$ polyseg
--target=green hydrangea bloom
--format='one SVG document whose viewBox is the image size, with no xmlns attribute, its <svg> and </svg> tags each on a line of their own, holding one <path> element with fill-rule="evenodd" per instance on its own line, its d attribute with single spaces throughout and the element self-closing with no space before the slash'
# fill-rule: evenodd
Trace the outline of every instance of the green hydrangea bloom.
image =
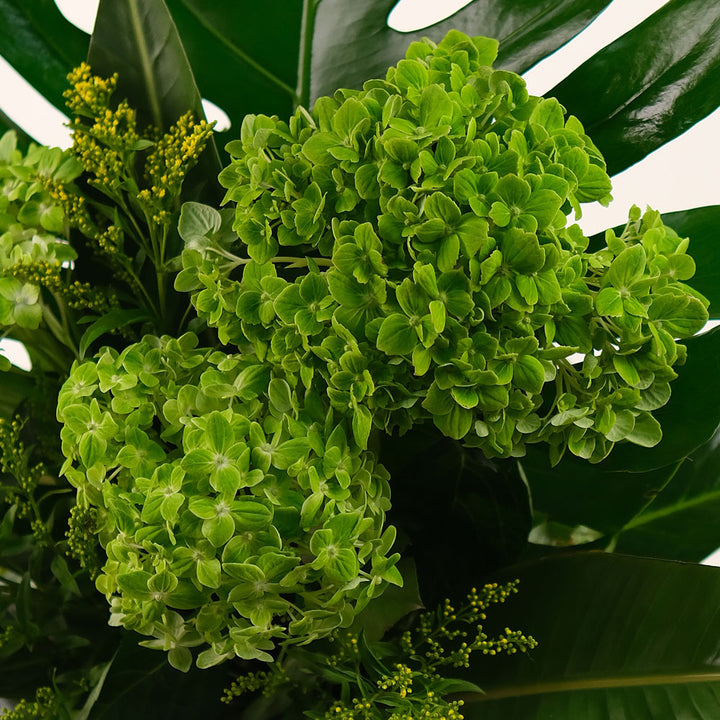
<svg viewBox="0 0 720 720">
<path fill-rule="evenodd" d="M 154 638 L 141 644 L 168 651 L 172 665 L 186 671 L 192 662 L 191 647 L 203 646 L 196 663 L 203 668 L 233 657 L 271 661 L 274 644 L 308 642 L 352 621 L 355 614 L 390 583 L 403 584 L 395 565 L 400 555 L 390 553 L 396 531 L 382 526 L 389 506 L 388 475 L 371 453 L 356 446 L 349 425 L 313 393 L 293 392 L 285 379 L 254 359 L 197 348 L 197 338 L 190 333 L 178 339 L 148 337 L 119 353 L 105 348 L 95 360 L 75 365 L 57 403 L 67 478 L 77 489 L 79 506 L 97 508 L 94 522 L 107 559 L 96 578 L 96 585 L 112 605 L 112 622 Z"/>
<path fill-rule="evenodd" d="M 450 32 L 438 46 L 428 40 L 412 43 L 404 60 L 361 90 L 342 90 L 317 100 L 311 113 L 300 107 L 287 123 L 270 116 L 246 116 L 239 138 L 226 146 L 233 160 L 220 176 L 235 217 L 193 203 L 185 206 L 179 229 L 187 244 L 176 289 L 191 291 L 198 314 L 219 331 L 220 340 L 252 353 L 277 371 L 308 379 L 345 416 L 371 418 L 375 427 L 391 432 L 430 418 L 444 434 L 481 448 L 489 456 L 521 456 L 527 443 L 549 442 L 555 463 L 566 449 L 593 462 L 603 459 L 618 440 L 649 446 L 658 442 L 662 432 L 650 412 L 667 401 L 675 364 L 684 360 L 684 347 L 675 340 L 697 333 L 707 319 L 707 301 L 683 283 L 695 272 L 685 241 L 664 225 L 656 212 L 634 213 L 622 235 L 608 234 L 605 247 L 591 252 L 588 239 L 567 217 L 587 201 L 609 202 L 611 188 L 603 158 L 578 121 L 555 100 L 529 96 L 520 76 L 491 68 L 497 41 Z"/>
</svg>

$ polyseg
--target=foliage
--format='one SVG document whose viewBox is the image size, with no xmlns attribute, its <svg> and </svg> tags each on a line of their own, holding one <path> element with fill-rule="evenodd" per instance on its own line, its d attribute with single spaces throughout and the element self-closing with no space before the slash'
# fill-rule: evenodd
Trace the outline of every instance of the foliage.
<svg viewBox="0 0 720 720">
<path fill-rule="evenodd" d="M 476 2 L 429 30 L 404 36 L 384 26 L 390 1 L 309 0 L 291 9 L 272 0 L 256 8 L 171 0 L 102 0 L 91 43 L 65 24 L 51 0 L 1 0 L 0 51 L 58 105 L 67 72 L 73 146 L 68 151 L 33 146 L 18 128 L 0 138 L 0 328 L 30 352 L 30 372 L 0 360 L 0 696 L 24 699 L 6 717 L 121 718 L 134 711 L 158 717 L 360 717 L 590 717 L 611 707 L 629 716 L 717 716 L 716 569 L 619 555 L 617 551 L 695 562 L 720 542 L 712 516 L 717 505 L 718 331 L 692 338 L 720 305 L 714 276 L 716 207 L 666 216 L 633 208 L 626 225 L 588 239 L 571 220 L 586 202 L 611 200 L 609 172 L 617 172 L 702 118 L 719 104 L 717 14 L 698 0 L 674 0 L 577 70 L 545 99 L 529 96 L 518 74 L 576 34 L 607 4 L 604 0 Z M 201 118 L 200 92 L 229 110 L 233 124 L 221 179 L 227 206 L 220 210 L 213 129 Z"/>
<path fill-rule="evenodd" d="M 474 652 L 489 656 L 523 654 L 537 645 L 533 638 L 507 628 L 496 637 L 491 638 L 485 631 L 486 611 L 490 606 L 503 603 L 517 590 L 517 583 L 511 582 L 503 585 L 489 584 L 478 590 L 472 589 L 462 606 L 457 609 L 448 599 L 433 612 L 424 612 L 414 619 L 412 628 L 380 642 L 370 640 L 365 633 L 348 630 L 335 632 L 326 647 L 323 664 L 315 665 L 321 655 L 289 652 L 282 662 L 272 666 L 270 670 L 241 676 L 225 691 L 224 703 L 260 690 L 266 699 L 284 691 L 307 698 L 302 704 L 311 708 L 303 714 L 318 720 L 337 718 L 346 720 L 388 717 L 392 720 L 406 720 L 419 717 L 438 720 L 463 718 L 459 711 L 464 701 L 446 698 L 461 692 L 476 692 L 480 689 L 470 681 L 447 677 L 443 668 L 450 668 L 450 672 L 469 667 L 470 657 Z M 342 701 L 333 701 L 335 685 L 343 686 Z"/>
</svg>

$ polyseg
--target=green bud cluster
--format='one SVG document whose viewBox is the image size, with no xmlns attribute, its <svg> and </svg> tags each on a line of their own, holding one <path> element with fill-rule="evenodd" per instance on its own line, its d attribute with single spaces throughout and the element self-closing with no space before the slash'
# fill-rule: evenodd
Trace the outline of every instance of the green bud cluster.
<svg viewBox="0 0 720 720">
<path fill-rule="evenodd" d="M 95 582 L 112 607 L 111 622 L 154 638 L 141 644 L 168 651 L 170 664 L 187 671 L 192 661 L 191 647 L 203 646 L 196 663 L 205 668 L 233 657 L 271 661 L 276 644 L 306 643 L 351 623 L 354 615 L 389 584 L 403 584 L 395 565 L 400 555 L 390 553 L 395 537 L 395 528 L 382 529 L 389 502 L 388 474 L 371 453 L 356 441 L 351 423 L 328 407 L 327 402 L 309 387 L 302 392 L 267 364 L 259 364 L 256 358 L 197 348 L 197 337 L 189 333 L 178 339 L 147 337 L 119 353 L 106 347 L 94 360 L 75 365 L 58 398 L 58 412 L 65 463 L 62 472 L 76 489 L 78 506 L 95 509 L 96 529 L 107 558 Z"/>
<path fill-rule="evenodd" d="M 0 139 L 0 326 L 16 326 L 29 329 L 37 329 L 42 319 L 42 307 L 40 303 L 40 284 L 23 278 L 23 269 L 41 264 L 59 273 L 62 264 L 75 260 L 76 254 L 65 239 L 68 230 L 64 210 L 46 189 L 46 182 L 72 182 L 80 173 L 80 166 L 70 153 L 59 149 L 31 145 L 25 155 L 18 149 L 15 131 L 8 131 Z"/>
<path fill-rule="evenodd" d="M 58 717 L 59 705 L 58 699 L 54 691 L 49 687 L 42 687 L 37 690 L 33 700 L 23 699 L 11 710 L 4 710 L 1 716 L 2 720 L 54 720 Z"/>
<path fill-rule="evenodd" d="M 593 252 L 578 225 L 568 225 L 568 216 L 587 201 L 609 202 L 611 187 L 603 158 L 578 121 L 555 100 L 529 96 L 520 76 L 491 68 L 498 42 L 451 31 L 438 46 L 427 40 L 411 43 L 406 56 L 381 79 L 367 81 L 361 91 L 343 90 L 317 100 L 311 113 L 300 107 L 288 122 L 262 115 L 245 117 L 240 137 L 226 146 L 233 160 L 220 176 L 235 217 L 195 204 L 186 204 L 179 228 L 186 245 L 175 289 L 190 292 L 198 315 L 218 330 L 220 340 L 252 353 L 276 372 L 300 379 L 328 397 L 336 412 L 390 432 L 430 418 L 444 434 L 482 449 L 489 456 L 523 456 L 527 443 L 548 442 L 555 463 L 567 449 L 597 463 L 621 440 L 651 447 L 662 435 L 651 411 L 666 403 L 675 365 L 684 361 L 684 347 L 675 341 L 696 333 L 707 319 L 707 300 L 684 284 L 695 272 L 685 241 L 664 225 L 656 212 L 633 213 L 622 235 L 608 234 L 606 247 Z"/>
<path fill-rule="evenodd" d="M 33 451 L 27 448 L 22 438 L 23 421 L 18 416 L 11 421 L 0 417 L 0 478 L 3 484 L 2 502 L 14 507 L 19 518 L 32 518 L 33 528 L 39 539 L 47 537 L 47 530 L 40 516 L 35 499 L 35 492 L 45 472 L 44 463 L 34 463 L 31 456 Z"/>
<path fill-rule="evenodd" d="M 65 535 L 67 543 L 67 553 L 78 561 L 82 567 L 88 570 L 91 578 L 95 579 L 99 570 L 98 546 L 97 537 L 97 511 L 92 507 L 83 507 L 75 504 L 71 509 L 68 521 L 68 529 Z"/>
<path fill-rule="evenodd" d="M 316 720 L 417 720 L 462 720 L 462 701 L 454 699 L 461 692 L 482 692 L 474 683 L 448 677 L 446 668 L 467 668 L 472 652 L 490 655 L 525 653 L 537 646 L 535 638 L 507 627 L 495 637 L 489 636 L 484 627 L 489 607 L 507 601 L 517 590 L 517 580 L 506 584 L 493 583 L 470 591 L 465 602 L 457 606 L 446 600 L 434 611 L 426 611 L 414 616 L 410 629 L 397 636 L 390 633 L 380 641 L 372 642 L 352 628 L 336 631 L 324 650 L 306 651 L 296 656 L 291 648 L 284 658 L 263 673 L 250 673 L 236 679 L 225 693 L 225 701 L 253 692 L 283 689 L 292 694 L 298 703 L 311 704 L 305 715 Z M 342 700 L 335 700 L 340 693 L 332 685 L 343 685 Z"/>
</svg>

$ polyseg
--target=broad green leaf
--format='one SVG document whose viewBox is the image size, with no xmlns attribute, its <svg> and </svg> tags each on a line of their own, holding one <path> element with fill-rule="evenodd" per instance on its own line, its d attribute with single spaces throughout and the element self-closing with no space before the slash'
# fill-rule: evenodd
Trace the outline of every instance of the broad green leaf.
<svg viewBox="0 0 720 720">
<path fill-rule="evenodd" d="M 295 102 L 303 16 L 303 3 L 283 0 L 269 0 L 260 5 L 224 1 L 209 3 L 202 0 L 166 0 L 189 58 L 201 95 L 217 104 L 230 118 L 232 125 L 227 138 L 238 137 L 243 117 L 250 113 L 277 114 L 281 117 L 289 115 Z M 221 133 L 220 146 L 225 144 Z M 303 45 L 309 53 L 309 44 Z"/>
<path fill-rule="evenodd" d="M 402 557 L 412 557 L 416 564 L 423 601 L 430 607 L 447 596 L 462 595 L 482 577 L 500 567 L 515 562 L 526 547 L 531 518 L 528 489 L 513 460 L 487 460 L 480 451 L 444 437 L 428 424 L 402 437 L 387 437 L 383 439 L 381 459 L 390 472 L 392 480 L 394 521 L 410 539 L 411 546 Z M 438 493 L 437 478 L 442 478 L 446 492 Z M 435 530 L 428 534 L 429 526 Z"/>
<path fill-rule="evenodd" d="M 582 121 L 586 130 L 605 157 L 610 175 L 624 169 L 683 132 L 717 108 L 720 103 L 720 86 L 716 81 L 720 60 L 720 5 L 702 0 L 671 0 L 642 23 L 596 54 L 549 92 Z"/>
<path fill-rule="evenodd" d="M 396 0 L 376 0 L 360 3 L 349 0 L 323 0 L 317 7 L 314 17 L 309 97 L 331 94 L 339 87 L 360 87 L 367 78 L 385 76 L 386 69 L 401 59 L 410 43 L 426 37 L 438 42 L 453 28 L 473 36 L 480 35 L 499 40 L 499 56 L 495 65 L 521 73 L 561 46 L 583 29 L 608 4 L 608 0 L 540 0 L 520 0 L 516 2 L 504 2 L 499 6 L 491 0 L 477 0 L 442 22 L 416 32 L 398 33 L 387 26 L 386 19 Z M 307 93 L 305 89 L 301 94 L 301 101 Z"/>
<path fill-rule="evenodd" d="M 68 73 L 86 58 L 89 37 L 66 20 L 53 0 L 0 0 L 0 54 L 34 87 L 56 107 L 63 110 L 65 106 L 62 94 L 67 87 L 66 78 Z"/>
<path fill-rule="evenodd" d="M 107 675 L 88 717 L 100 720 L 127 720 L 129 707 L 142 709 L 142 713 L 158 718 L 169 712 L 173 718 L 199 717 L 211 707 L 219 706 L 214 715 L 219 720 L 231 717 L 231 712 L 225 711 L 217 701 L 227 683 L 225 668 L 209 668 L 198 674 L 198 679 L 194 680 L 192 675 L 180 676 L 177 669 L 170 666 L 162 653 L 137 645 L 137 637 L 129 633 L 120 633 L 128 636 L 116 641 L 109 647 L 119 647 L 110 671 Z M 178 692 L 179 681 L 185 691 Z"/>
<path fill-rule="evenodd" d="M 554 468 L 550 465 L 547 446 L 537 445 L 529 448 L 526 456 L 519 461 L 523 475 L 527 480 L 532 496 L 536 523 L 553 522 L 571 528 L 583 526 L 608 536 L 603 546 L 609 544 L 611 536 L 632 520 L 665 485 L 675 466 L 644 472 L 623 472 L 606 469 L 607 461 L 597 464 L 591 464 L 568 453 L 563 458 Z M 635 446 L 631 446 L 636 453 L 642 449 Z"/>
<path fill-rule="evenodd" d="M 141 125 L 152 124 L 166 130 L 182 115 L 191 109 L 197 118 L 205 118 L 199 92 L 184 48 L 171 15 L 164 0 L 100 0 L 96 21 L 88 53 L 88 61 L 95 73 L 106 77 L 118 72 L 118 95 L 125 98 L 136 111 Z M 222 167 L 212 138 L 199 161 L 192 183 L 184 188 L 185 195 L 195 200 L 217 200 L 217 185 L 215 178 Z"/>
<path fill-rule="evenodd" d="M 665 480 L 648 497 L 641 510 L 618 529 L 611 541 L 614 551 L 668 559 L 699 562 L 720 546 L 720 528 L 717 519 L 720 509 L 720 453 L 717 433 L 686 460 L 663 469 Z"/>
<path fill-rule="evenodd" d="M 514 656 L 500 663 L 497 658 L 474 658 L 466 676 L 480 685 L 486 694 L 466 695 L 462 711 L 467 720 L 505 718 L 631 718 L 635 720 L 682 717 L 691 720 L 714 720 L 720 706 L 720 619 L 714 603 L 707 600 L 720 594 L 720 569 L 616 555 L 579 553 L 552 557 L 507 570 L 502 576 L 520 579 L 518 594 L 492 612 L 498 627 L 511 627 L 533 636 L 540 644 L 528 657 Z"/>
<path fill-rule="evenodd" d="M 216 103 L 229 115 L 234 128 L 230 131 L 236 137 L 243 117 L 249 113 L 288 115 L 298 100 L 308 106 L 311 98 L 332 93 L 339 87 L 360 87 L 369 77 L 384 77 L 387 67 L 402 58 L 409 43 L 428 35 L 438 42 L 450 28 L 500 39 L 500 66 L 522 72 L 575 36 L 608 4 L 608 0 L 523 0 L 506 5 L 501 13 L 489 0 L 478 0 L 445 21 L 414 33 L 399 33 L 387 27 L 386 18 L 395 3 L 391 0 L 354 3 L 349 0 L 325 0 L 321 3 L 288 3 L 284 0 L 269 0 L 257 6 L 231 2 L 209 3 L 199 0 L 166 0 L 203 96 Z M 5 57 L 36 87 L 60 108 L 67 73 L 84 59 L 88 38 L 63 18 L 52 0 L 1 0 L 0 46 Z"/>
</svg>

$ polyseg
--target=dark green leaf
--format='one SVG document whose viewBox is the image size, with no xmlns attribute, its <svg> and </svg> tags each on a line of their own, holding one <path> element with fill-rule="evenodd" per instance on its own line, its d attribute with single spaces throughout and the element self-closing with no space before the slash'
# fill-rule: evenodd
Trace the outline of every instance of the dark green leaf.
<svg viewBox="0 0 720 720">
<path fill-rule="evenodd" d="M 720 451 L 718 447 L 719 436 L 717 432 L 711 439 L 680 464 L 664 469 L 666 480 L 660 492 L 649 494 L 644 508 L 620 528 L 613 539 L 613 549 L 621 552 L 670 559 L 699 562 L 720 546 L 720 526 L 716 520 L 720 511 Z"/>
<path fill-rule="evenodd" d="M 679 135 L 720 105 L 720 85 L 716 80 L 720 67 L 720 5 L 700 0 L 671 0 L 641 24 L 589 59 L 550 92 L 583 122 L 586 130 L 605 157 L 611 176 L 633 164 L 666 142 Z"/>
<path fill-rule="evenodd" d="M 640 720 L 683 717 L 692 720 L 715 720 L 720 704 L 720 617 L 713 602 L 707 601 L 720 595 L 720 569 L 615 555 L 581 553 L 541 559 L 529 565 L 508 569 L 506 577 L 520 579 L 518 594 L 491 614 L 499 628 L 513 627 L 533 636 L 540 644 L 528 657 L 514 656 L 473 659 L 469 677 L 484 688 L 486 695 L 466 695 L 462 713 L 467 719 L 528 718 L 539 720 L 554 718 L 630 718 Z"/>
<path fill-rule="evenodd" d="M 60 109 L 64 109 L 63 91 L 67 88 L 66 75 L 86 58 L 88 45 L 88 36 L 68 22 L 60 12 L 54 0 L 0 0 L 0 53 L 25 79 L 53 104 Z"/>
<path fill-rule="evenodd" d="M 717 241 L 717 229 L 720 225 L 720 205 L 710 206 L 666 214 L 662 216 L 663 222 L 676 231 L 680 237 L 690 237 L 688 252 L 696 261 L 696 272 L 689 284 L 702 293 L 710 300 L 709 314 L 711 318 L 720 318 L 720 245 Z"/>
<path fill-rule="evenodd" d="M 152 124 L 166 130 L 184 113 L 192 111 L 196 118 L 204 118 L 204 113 L 192 70 L 172 17 L 163 0 L 100 0 L 97 16 L 88 54 L 88 61 L 96 74 L 109 76 L 118 71 L 118 94 L 126 99 L 136 111 L 141 124 Z M 221 168 L 213 138 L 198 163 L 196 187 L 194 192 L 186 185 L 185 192 L 195 200 L 203 199 L 201 193 L 208 192 L 208 199 L 213 198 L 216 185 L 215 179 Z"/>
<path fill-rule="evenodd" d="M 209 3 L 202 0 L 166 0 L 189 58 L 201 95 L 214 102 L 228 114 L 233 124 L 227 138 L 238 136 L 243 117 L 250 113 L 289 115 L 293 108 L 298 71 L 303 3 L 272 0 L 255 5 L 227 0 Z M 221 138 L 218 145 L 225 145 Z"/>
<path fill-rule="evenodd" d="M 533 507 L 538 521 L 557 523 L 570 528 L 583 526 L 611 536 L 632 519 L 664 487 L 675 466 L 647 472 L 619 472 L 606 469 L 607 461 L 594 465 L 569 454 L 555 467 L 550 466 L 547 447 L 533 446 L 528 449 L 527 456 L 520 461 L 524 475 L 527 479 L 533 499 Z"/>
<path fill-rule="evenodd" d="M 372 77 L 384 77 L 387 67 L 398 62 L 411 42 L 427 36 L 438 43 L 451 28 L 472 36 L 479 35 L 497 39 L 501 42 L 497 66 L 521 73 L 575 36 L 608 4 L 608 0 L 523 0 L 499 5 L 492 0 L 477 0 L 442 22 L 416 32 L 400 33 L 386 26 L 386 19 L 397 0 L 378 0 L 360 3 L 353 0 L 324 0 L 319 5 L 314 20 L 312 50 L 311 98 L 333 93 L 338 87 L 360 88 L 364 81 Z"/>
<path fill-rule="evenodd" d="M 530 510 L 528 490 L 512 460 L 487 460 L 479 450 L 468 448 L 441 435 L 433 428 L 424 426 L 401 438 L 383 437 L 381 460 L 388 468 L 392 477 L 393 505 L 389 518 L 401 531 L 410 541 L 410 548 L 398 548 L 404 557 L 413 557 L 416 563 L 422 598 L 429 607 L 447 595 L 463 594 L 483 575 L 516 560 L 527 545 L 527 536 L 530 529 Z M 438 478 L 442 478 L 444 492 L 438 494 Z"/>
<path fill-rule="evenodd" d="M 93 342 L 102 336 L 109 332 L 138 322 L 145 321 L 151 318 L 146 310 L 117 309 L 109 312 L 95 321 L 86 329 L 81 338 L 79 344 L 79 352 L 81 360 Z"/>
</svg>

